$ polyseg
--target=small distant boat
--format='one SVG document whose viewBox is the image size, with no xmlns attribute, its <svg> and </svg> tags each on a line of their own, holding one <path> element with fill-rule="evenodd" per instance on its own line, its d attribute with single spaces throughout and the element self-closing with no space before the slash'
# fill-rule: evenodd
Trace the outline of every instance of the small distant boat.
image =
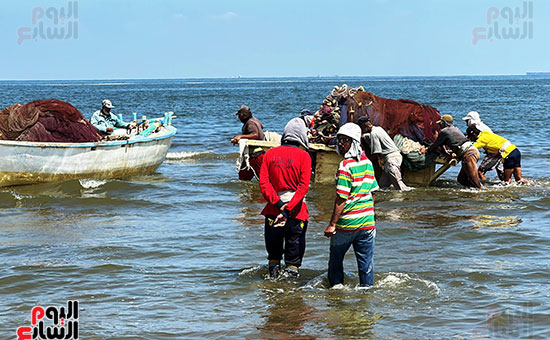
<svg viewBox="0 0 550 340">
<path fill-rule="evenodd" d="M 170 125 L 161 125 L 158 130 L 147 135 L 134 135 L 126 140 L 74 143 L 34 142 L 12 141 L 0 140 L 0 187 L 87 178 L 100 179 L 112 179 L 153 173 L 164 161 L 168 152 L 177 129 Z"/>
</svg>

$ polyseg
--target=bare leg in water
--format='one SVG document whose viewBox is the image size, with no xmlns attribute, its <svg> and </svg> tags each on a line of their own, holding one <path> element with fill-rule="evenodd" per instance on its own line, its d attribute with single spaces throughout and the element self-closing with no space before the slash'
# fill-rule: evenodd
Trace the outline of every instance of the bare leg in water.
<svg viewBox="0 0 550 340">
<path fill-rule="evenodd" d="M 517 167 L 513 169 L 504 169 L 504 182 L 510 184 L 512 183 L 511 178 L 513 173 L 514 179 L 515 179 L 517 183 L 524 184 L 533 185 L 534 183 L 526 178 L 522 178 L 521 169 L 520 167 Z"/>
</svg>

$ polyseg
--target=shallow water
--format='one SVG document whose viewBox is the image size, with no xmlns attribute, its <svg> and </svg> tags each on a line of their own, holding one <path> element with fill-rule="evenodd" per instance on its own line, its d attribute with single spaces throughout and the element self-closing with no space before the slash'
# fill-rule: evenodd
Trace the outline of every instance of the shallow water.
<svg viewBox="0 0 550 340">
<path fill-rule="evenodd" d="M 175 111 L 178 132 L 166 162 L 152 175 L 112 181 L 83 180 L 0 189 L 0 338 L 13 338 L 17 327 L 29 325 L 32 306 L 62 305 L 72 298 L 80 302 L 80 331 L 82 339 L 450 339 L 548 339 L 550 265 L 548 228 L 550 200 L 549 148 L 544 139 L 550 135 L 546 101 L 550 94 L 550 79 L 521 77 L 455 77 L 451 78 L 339 78 L 235 79 L 0 82 L 0 107 L 41 98 L 57 98 L 71 102 L 89 118 L 102 99 L 109 98 L 125 116 Z M 322 235 L 332 210 L 334 187 L 313 184 L 307 199 L 311 214 L 306 253 L 300 277 L 296 282 L 267 280 L 261 211 L 264 202 L 256 182 L 238 182 L 235 170 L 236 148 L 228 142 L 241 128 L 234 114 L 239 105 L 247 103 L 268 130 L 281 131 L 287 121 L 304 108 L 315 110 L 334 85 L 345 84 L 364 87 L 382 97 L 413 99 L 454 115 L 463 131 L 466 126 L 458 119 L 472 108 L 478 110 L 487 124 L 521 148 L 523 176 L 535 181 L 535 186 L 501 186 L 492 177 L 484 191 L 467 189 L 456 184 L 457 168 L 450 169 L 432 188 L 416 188 L 409 192 L 380 191 L 376 200 L 375 288 L 359 289 L 353 252 L 346 257 L 346 284 L 338 289 L 327 289 L 328 240 Z"/>
</svg>

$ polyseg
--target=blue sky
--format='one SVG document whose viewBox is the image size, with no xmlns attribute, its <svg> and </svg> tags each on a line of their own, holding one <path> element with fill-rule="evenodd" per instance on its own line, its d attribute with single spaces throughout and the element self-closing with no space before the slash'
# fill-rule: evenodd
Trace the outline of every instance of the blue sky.
<svg viewBox="0 0 550 340">
<path fill-rule="evenodd" d="M 239 75 L 247 77 L 322 76 L 422 76 L 523 74 L 528 71 L 550 71 L 550 46 L 546 37 L 550 32 L 550 1 L 466 0 L 443 1 L 429 0 L 352 0 L 343 2 L 319 0 L 269 1 L 258 0 L 192 1 L 182 0 L 134 1 L 118 0 L 78 0 L 78 17 L 54 24 L 52 15 L 46 15 L 49 8 L 68 10 L 69 1 L 3 0 L 0 15 L 1 62 L 0 79 L 102 79 L 231 77 Z M 532 34 L 522 39 L 481 39 L 473 45 L 473 30 L 477 27 L 487 32 L 497 21 L 499 29 L 532 27 Z M 20 29 L 25 29 L 29 38 L 42 22 L 43 28 L 67 28 L 70 21 L 78 27 L 78 36 L 71 35 L 68 39 L 35 38 L 18 41 Z M 505 7 L 522 11 L 524 3 L 533 3 L 533 16 L 521 17 L 510 25 L 503 11 Z M 492 20 L 488 25 L 488 11 L 493 7 L 499 11 Z M 36 19 L 33 25 L 32 17 L 34 10 Z M 41 8 L 45 14 L 38 16 Z"/>
</svg>

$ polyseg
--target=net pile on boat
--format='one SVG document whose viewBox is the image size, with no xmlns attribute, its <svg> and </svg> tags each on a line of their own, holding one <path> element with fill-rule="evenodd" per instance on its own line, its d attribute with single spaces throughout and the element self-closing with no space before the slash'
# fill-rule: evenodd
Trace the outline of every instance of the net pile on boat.
<svg viewBox="0 0 550 340">
<path fill-rule="evenodd" d="M 351 88 L 345 84 L 340 87 L 335 86 L 331 92 L 323 101 L 319 109 L 315 114 L 310 126 L 310 142 L 331 145 L 336 145 L 336 134 L 339 127 L 348 122 L 358 123 L 359 118 L 367 116 L 373 125 L 382 127 L 392 137 L 403 154 L 404 164 L 410 169 L 414 171 L 430 166 L 436 160 L 437 154 L 427 155 L 419 151 L 423 147 L 429 145 L 435 140 L 440 128 L 436 122 L 441 118 L 440 112 L 436 108 L 410 100 L 404 99 L 395 100 L 376 96 L 372 92 L 365 91 L 363 87 Z"/>
<path fill-rule="evenodd" d="M 403 99 L 396 100 L 375 96 L 372 92 L 365 91 L 363 87 L 351 88 L 345 84 L 340 87 L 336 86 L 324 100 L 320 108 L 316 113 L 312 125 L 312 141 L 327 144 L 335 144 L 334 138 L 339 126 L 349 122 L 357 122 L 360 117 L 368 116 L 374 125 L 383 127 L 392 138 L 398 134 L 423 144 L 433 143 L 440 128 L 436 123 L 440 118 L 440 111 L 430 106 L 421 104 L 411 100 Z"/>
<path fill-rule="evenodd" d="M 36 100 L 23 105 L 17 104 L 8 107 L 0 111 L 0 139 L 7 140 L 41 142 L 96 142 L 102 139 L 104 135 L 89 122 L 84 117 L 76 108 L 69 103 L 54 99 Z"/>
</svg>

